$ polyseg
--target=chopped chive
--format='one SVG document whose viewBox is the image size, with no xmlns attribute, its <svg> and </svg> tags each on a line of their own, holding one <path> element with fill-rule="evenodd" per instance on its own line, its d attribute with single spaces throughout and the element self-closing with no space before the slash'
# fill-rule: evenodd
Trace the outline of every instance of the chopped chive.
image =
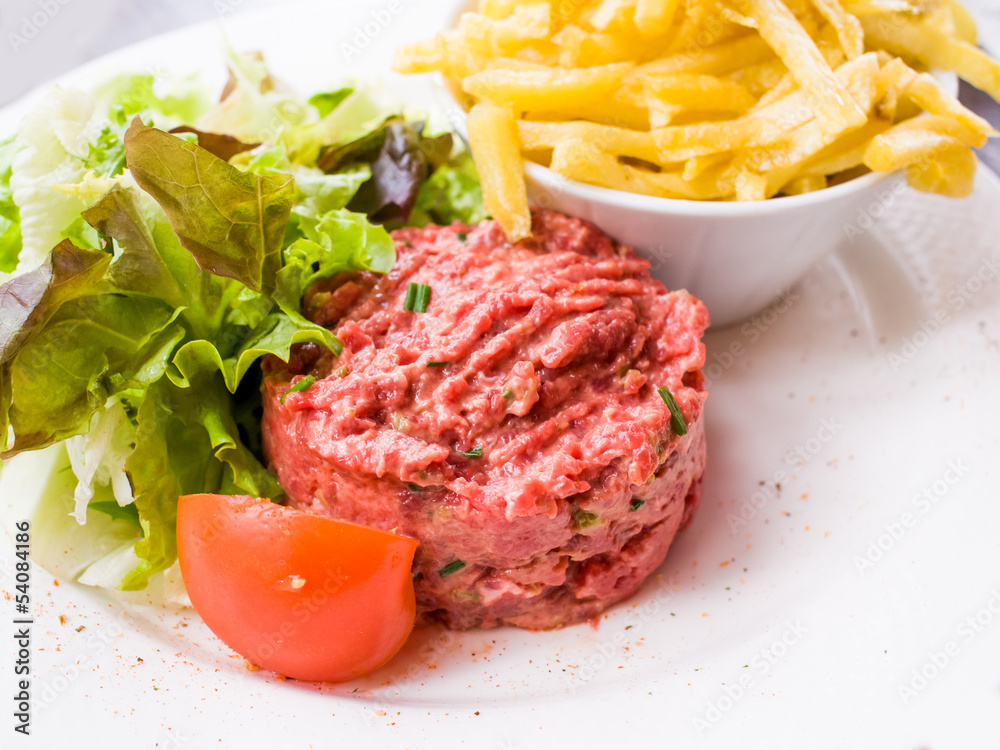
<svg viewBox="0 0 1000 750">
<path fill-rule="evenodd" d="M 629 507 L 630 511 L 635 512 L 645 504 L 646 500 L 637 498 L 630 501 Z"/>
<path fill-rule="evenodd" d="M 315 383 L 316 379 L 313 375 L 307 375 L 295 384 L 293 385 L 284 393 L 280 399 L 280 402 L 283 406 L 288 395 L 292 393 L 297 393 L 306 391 Z"/>
<path fill-rule="evenodd" d="M 439 368 L 446 367 L 452 363 L 445 361 L 430 361 L 427 363 L 427 367 L 432 367 Z"/>
<path fill-rule="evenodd" d="M 581 508 L 577 508 L 573 511 L 572 516 L 575 528 L 579 530 L 590 528 L 600 521 L 600 516 L 586 511 Z"/>
<path fill-rule="evenodd" d="M 466 567 L 466 562 L 457 559 L 447 564 L 439 570 L 439 575 L 443 578 L 451 575 Z"/>
<path fill-rule="evenodd" d="M 668 407 L 671 413 L 671 419 L 673 428 L 677 435 L 682 436 L 688 432 L 687 424 L 673 396 L 667 387 L 661 387 L 657 390 L 661 398 Z"/>
<path fill-rule="evenodd" d="M 417 312 L 421 313 L 426 312 L 431 298 L 431 286 L 414 282 L 410 282 L 408 286 L 404 304 L 404 310 L 408 312 Z"/>
<path fill-rule="evenodd" d="M 407 484 L 408 489 L 414 492 L 421 492 L 424 488 L 417 484 L 411 482 Z"/>
<path fill-rule="evenodd" d="M 466 242 L 468 234 L 461 232 L 457 234 L 457 239 L 461 242 Z"/>
<path fill-rule="evenodd" d="M 477 459 L 481 457 L 483 453 L 483 450 L 481 446 L 477 446 L 468 451 L 457 451 L 462 455 L 468 458 L 473 459 Z"/>
</svg>

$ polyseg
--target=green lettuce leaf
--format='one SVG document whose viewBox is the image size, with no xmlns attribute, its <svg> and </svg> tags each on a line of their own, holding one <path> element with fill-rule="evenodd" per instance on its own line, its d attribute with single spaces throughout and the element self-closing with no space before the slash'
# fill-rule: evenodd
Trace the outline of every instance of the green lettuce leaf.
<svg viewBox="0 0 1000 750">
<path fill-rule="evenodd" d="M 76 220 L 87 205 L 83 198 L 70 192 L 52 189 L 56 186 L 79 182 L 87 171 L 81 156 L 86 153 L 93 134 L 94 105 L 90 96 L 76 90 L 51 87 L 20 123 L 15 143 L 17 152 L 13 159 L 10 184 L 19 215 L 22 246 L 17 269 L 24 270 L 34 268 L 44 261 L 50 250 L 62 239 L 62 231 Z"/>
<path fill-rule="evenodd" d="M 77 248 L 67 241 L 63 241 L 53 249 L 45 263 L 34 269 L 13 278 L 0 287 L 0 366 L 7 364 L 33 336 L 37 334 L 63 303 L 92 291 L 103 277 L 112 259 L 107 252 Z"/>
<path fill-rule="evenodd" d="M 321 118 L 326 117 L 335 109 L 350 95 L 354 92 L 354 88 L 344 87 L 334 91 L 328 92 L 320 92 L 315 94 L 308 100 L 310 104 L 316 108 Z"/>
<path fill-rule="evenodd" d="M 167 126 L 172 122 L 191 124 L 197 121 L 211 106 L 211 102 L 205 90 L 194 76 L 154 76 L 150 74 L 126 74 L 111 79 L 95 89 L 94 96 L 98 104 L 111 113 L 111 119 L 116 119 L 116 110 L 122 113 L 122 123 L 133 116 L 142 114 L 144 119 L 153 119 L 158 125 Z"/>
<path fill-rule="evenodd" d="M 302 296 L 312 283 L 341 271 L 369 270 L 379 273 L 387 273 L 396 261 L 395 243 L 384 228 L 370 223 L 365 216 L 344 210 L 330 212 L 319 218 L 297 215 L 297 227 L 302 236 L 293 242 L 285 252 L 285 265 L 278 273 L 274 297 L 280 308 L 293 319 L 300 314 Z"/>
<path fill-rule="evenodd" d="M 125 136 L 125 146 L 129 168 L 137 183 L 160 204 L 184 247 L 193 255 L 202 269 L 210 273 L 236 279 L 254 291 L 268 292 L 279 267 L 285 228 L 294 198 L 293 179 L 247 174 L 195 145 L 134 120 Z"/>
<path fill-rule="evenodd" d="M 86 431 L 95 412 L 104 407 L 110 397 L 127 390 L 143 390 L 164 373 L 163 352 L 183 338 L 184 332 L 180 326 L 171 326 L 178 313 L 160 300 L 111 294 L 81 297 L 62 304 L 42 330 L 27 342 L 9 366 L 14 397 L 8 414 L 17 436 L 14 449 L 20 451 L 41 448 Z"/>
<path fill-rule="evenodd" d="M 19 148 L 12 137 L 0 142 L 0 273 L 12 272 L 16 267 L 22 244 L 19 210 L 14 200 L 10 182 L 14 157 Z"/>
<path fill-rule="evenodd" d="M 122 579 L 120 589 L 127 591 L 144 589 L 151 575 L 168 568 L 176 558 L 176 524 L 177 500 L 181 495 L 212 490 L 218 486 L 222 468 L 214 458 L 205 428 L 196 423 L 187 423 L 179 417 L 176 409 L 182 398 L 167 384 L 160 383 L 150 391 L 138 411 L 135 448 L 125 464 L 134 492 L 143 538 L 134 544 L 134 552 L 141 562 Z"/>
<path fill-rule="evenodd" d="M 475 224 L 485 219 L 487 214 L 482 201 L 482 190 L 473 160 L 467 151 L 463 150 L 433 173 L 420 189 L 410 223 L 421 226 L 431 223 L 447 225 L 457 221 L 468 224 Z"/>
</svg>

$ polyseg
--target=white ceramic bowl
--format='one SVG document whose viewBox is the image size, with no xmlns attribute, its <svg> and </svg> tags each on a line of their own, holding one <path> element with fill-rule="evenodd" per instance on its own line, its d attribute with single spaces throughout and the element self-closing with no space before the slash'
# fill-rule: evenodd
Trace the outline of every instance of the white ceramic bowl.
<svg viewBox="0 0 1000 750">
<path fill-rule="evenodd" d="M 527 161 L 525 167 L 529 196 L 533 204 L 589 220 L 616 239 L 631 246 L 652 264 L 652 274 L 671 289 L 685 288 L 706 303 L 714 327 L 735 323 L 762 309 L 805 274 L 818 259 L 871 225 L 872 221 L 885 212 L 905 183 L 899 174 L 870 173 L 841 184 L 810 193 L 751 202 L 695 201 L 644 196 L 572 181 L 539 164 Z M 450 123 L 465 140 L 465 112 L 451 87 L 440 77 L 439 96 Z M 958 79 L 950 73 L 939 76 L 947 88 L 956 93 Z M 459 15 L 475 5 L 462 2 L 448 24 L 454 27 Z"/>
</svg>

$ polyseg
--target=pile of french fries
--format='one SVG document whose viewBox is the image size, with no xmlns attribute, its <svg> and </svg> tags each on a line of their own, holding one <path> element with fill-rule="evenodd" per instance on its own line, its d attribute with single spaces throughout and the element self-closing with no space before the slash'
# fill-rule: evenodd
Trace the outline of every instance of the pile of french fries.
<svg viewBox="0 0 1000 750">
<path fill-rule="evenodd" d="M 487 207 L 513 240 L 530 235 L 530 216 L 521 160 L 526 157 L 576 181 L 648 195 L 697 200 L 757 200 L 818 190 L 870 171 L 905 170 L 913 188 L 959 197 L 971 192 L 976 163 L 972 150 L 997 133 L 982 119 L 961 105 L 929 71 L 952 71 L 1000 101 L 1000 65 L 976 46 L 975 24 L 958 0 L 480 0 L 478 13 L 463 13 L 456 28 L 398 50 L 394 68 L 401 73 L 442 72 L 468 110 L 468 137 L 482 180 Z"/>
</svg>

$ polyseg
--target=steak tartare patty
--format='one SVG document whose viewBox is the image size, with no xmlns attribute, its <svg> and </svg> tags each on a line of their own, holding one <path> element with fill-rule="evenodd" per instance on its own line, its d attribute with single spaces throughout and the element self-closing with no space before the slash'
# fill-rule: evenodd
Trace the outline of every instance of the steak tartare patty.
<svg viewBox="0 0 1000 750">
<path fill-rule="evenodd" d="M 388 275 L 352 274 L 321 281 L 305 296 L 305 315 L 333 329 L 345 348 L 339 358 L 312 345 L 297 348 L 288 366 L 273 357 L 264 366 L 264 449 L 292 505 L 315 513 L 410 535 L 421 542 L 413 565 L 418 612 L 456 629 L 507 624 L 542 630 L 587 619 L 634 592 L 662 562 L 677 531 L 689 521 L 699 501 L 706 458 L 702 335 L 710 320 L 702 303 L 684 291 L 670 292 L 650 277 L 648 263 L 585 221 L 546 211 L 534 212 L 532 238 L 511 245 L 496 222 L 394 231 L 399 261 Z M 431 286 L 426 312 L 404 310 L 410 282 Z M 674 430 L 660 387 L 671 391 L 688 425 L 685 436 Z M 309 388 L 288 392 L 306 374 L 317 378 Z"/>
</svg>

